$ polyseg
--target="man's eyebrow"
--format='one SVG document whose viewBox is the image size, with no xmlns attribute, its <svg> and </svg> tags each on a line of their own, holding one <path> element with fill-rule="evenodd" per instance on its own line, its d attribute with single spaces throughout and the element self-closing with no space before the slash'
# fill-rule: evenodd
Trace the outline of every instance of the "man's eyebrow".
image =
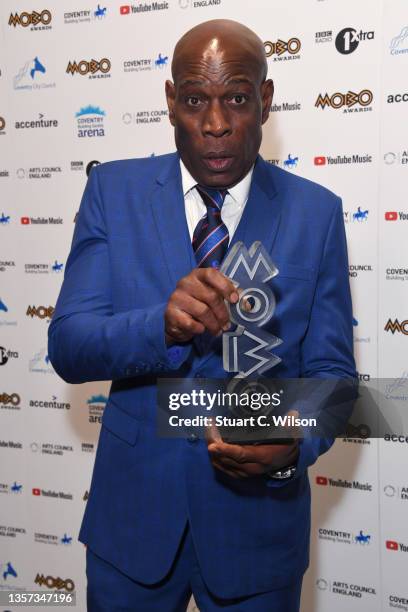
<svg viewBox="0 0 408 612">
<path fill-rule="evenodd" d="M 225 84 L 227 85 L 234 84 L 240 84 L 244 83 L 252 85 L 252 84 L 251 80 L 245 77 L 233 77 L 231 78 L 226 80 Z"/>
<path fill-rule="evenodd" d="M 196 85 L 204 85 L 205 81 L 194 79 L 185 79 L 180 82 L 180 86 L 183 87 L 183 86 Z"/>
</svg>

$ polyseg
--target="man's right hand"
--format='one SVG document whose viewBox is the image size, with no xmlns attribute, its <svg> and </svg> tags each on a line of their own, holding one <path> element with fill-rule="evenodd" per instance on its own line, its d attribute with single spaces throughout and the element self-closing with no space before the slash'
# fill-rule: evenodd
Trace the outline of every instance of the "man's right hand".
<svg viewBox="0 0 408 612">
<path fill-rule="evenodd" d="M 167 346 L 177 343 L 187 342 L 192 339 L 195 335 L 200 334 L 207 330 L 215 336 L 228 329 L 230 324 L 228 311 L 224 299 L 233 304 L 239 300 L 238 291 L 232 282 L 218 270 L 214 268 L 194 268 L 191 273 L 184 277 L 178 282 L 175 290 L 170 297 L 165 313 L 165 330 Z"/>
</svg>

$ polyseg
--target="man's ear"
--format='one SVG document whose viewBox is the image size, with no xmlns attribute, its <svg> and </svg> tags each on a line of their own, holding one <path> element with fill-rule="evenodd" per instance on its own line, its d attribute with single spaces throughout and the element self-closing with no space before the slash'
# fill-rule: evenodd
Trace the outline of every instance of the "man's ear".
<svg viewBox="0 0 408 612">
<path fill-rule="evenodd" d="M 274 91 L 274 85 L 272 79 L 267 79 L 269 80 L 264 81 L 261 86 L 262 90 L 262 125 L 268 120 L 272 103 Z"/>
<path fill-rule="evenodd" d="M 175 86 L 170 80 L 166 80 L 165 85 L 165 91 L 167 102 L 169 115 L 169 119 L 172 126 L 175 126 L 175 116 L 174 112 L 175 96 Z"/>
</svg>

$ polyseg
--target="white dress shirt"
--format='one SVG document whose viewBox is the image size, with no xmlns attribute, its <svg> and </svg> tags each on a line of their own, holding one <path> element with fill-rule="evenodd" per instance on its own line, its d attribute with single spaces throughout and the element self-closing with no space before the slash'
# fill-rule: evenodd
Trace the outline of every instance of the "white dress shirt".
<svg viewBox="0 0 408 612">
<path fill-rule="evenodd" d="M 221 211 L 221 217 L 227 228 L 229 233 L 229 242 L 231 240 L 240 220 L 248 198 L 253 170 L 253 166 L 245 177 L 237 184 L 233 187 L 229 189 L 224 201 Z M 191 241 L 198 222 L 207 214 L 207 209 L 199 193 L 195 188 L 197 183 L 180 159 L 180 164 L 185 205 L 185 212 Z"/>
</svg>

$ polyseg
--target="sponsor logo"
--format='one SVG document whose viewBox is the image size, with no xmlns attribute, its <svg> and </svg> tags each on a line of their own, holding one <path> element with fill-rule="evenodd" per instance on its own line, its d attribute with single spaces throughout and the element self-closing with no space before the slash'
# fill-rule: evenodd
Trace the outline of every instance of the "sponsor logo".
<svg viewBox="0 0 408 612">
<path fill-rule="evenodd" d="M 60 166 L 45 166 L 43 167 L 33 167 L 25 169 L 23 168 L 19 168 L 16 173 L 18 178 L 21 179 L 25 178 L 30 179 L 48 179 L 52 178 L 56 174 L 63 172 Z"/>
<path fill-rule="evenodd" d="M 385 212 L 385 220 L 388 221 L 396 221 L 398 218 L 398 213 L 395 211 L 389 211 Z"/>
<path fill-rule="evenodd" d="M 11 219 L 10 215 L 6 215 L 3 211 L 0 216 L 0 226 L 10 225 L 10 220 Z"/>
<path fill-rule="evenodd" d="M 396 596 L 398 595 L 391 594 L 388 598 L 389 607 L 392 608 L 396 608 L 403 611 L 408 612 L 408 598 L 404 597 Z"/>
<path fill-rule="evenodd" d="M 6 124 L 6 122 L 4 118 L 0 116 L 0 135 L 4 135 L 6 134 L 5 130 Z"/>
<path fill-rule="evenodd" d="M 0 440 L 0 448 L 6 448 L 18 450 L 22 450 L 23 446 L 21 442 L 19 442 L 8 440 Z"/>
<path fill-rule="evenodd" d="M 82 444 L 81 442 L 81 450 L 84 452 L 89 453 L 93 453 L 95 450 L 95 445 L 92 443 L 87 443 L 83 442 Z"/>
<path fill-rule="evenodd" d="M 63 223 L 63 219 L 60 217 L 34 217 L 22 216 L 19 222 L 23 225 L 60 225 Z"/>
<path fill-rule="evenodd" d="M 408 53 L 408 25 L 402 28 L 399 34 L 392 38 L 390 45 L 390 53 L 394 56 Z"/>
<path fill-rule="evenodd" d="M 0 313 L 3 312 L 7 314 L 6 318 L 1 318 L 0 321 L 0 325 L 9 326 L 15 326 L 17 325 L 17 321 L 9 318 L 10 314 L 9 313 L 9 309 L 6 303 L 0 298 Z"/>
<path fill-rule="evenodd" d="M 71 169 L 71 171 L 83 171 L 84 169 L 84 165 L 83 161 L 71 161 L 70 167 Z"/>
<path fill-rule="evenodd" d="M 404 281 L 408 280 L 408 267 L 389 267 L 387 268 L 386 269 L 386 280 L 391 280 Z"/>
<path fill-rule="evenodd" d="M 23 28 L 28 28 L 31 30 L 47 30 L 51 29 L 52 14 L 49 10 L 45 9 L 40 12 L 35 11 L 29 12 L 15 13 L 11 13 L 8 21 L 8 25 L 15 28 L 20 25 Z"/>
<path fill-rule="evenodd" d="M 51 319 L 54 311 L 54 307 L 52 306 L 44 307 L 46 306 L 28 306 L 26 313 L 26 316 L 33 318 L 35 317 L 41 319 Z"/>
<path fill-rule="evenodd" d="M 75 11 L 65 12 L 64 15 L 64 24 L 72 24 L 98 22 L 103 21 L 106 17 L 107 7 L 102 6 L 98 3 L 97 7 L 93 9 L 88 9 Z"/>
<path fill-rule="evenodd" d="M 47 88 L 56 88 L 56 82 L 47 81 L 44 76 L 47 72 L 44 62 L 40 60 L 38 56 L 37 56 L 32 59 L 27 60 L 23 66 L 19 70 L 13 79 L 13 86 L 15 90 L 27 90 L 29 91 Z"/>
<path fill-rule="evenodd" d="M 11 359 L 15 359 L 19 357 L 19 353 L 16 351 L 11 350 L 6 348 L 2 346 L 0 346 L 0 366 L 6 365 L 9 361 Z"/>
<path fill-rule="evenodd" d="M 51 374 L 56 374 L 51 364 L 48 354 L 47 350 L 48 349 L 44 348 L 35 354 L 33 358 L 29 360 L 29 371 L 34 373 Z"/>
<path fill-rule="evenodd" d="M 350 165 L 354 165 L 369 164 L 373 162 L 373 156 L 368 154 L 355 154 L 351 155 L 337 155 L 336 157 L 332 156 L 318 156 L 314 157 L 314 165 L 319 166 Z"/>
<path fill-rule="evenodd" d="M 68 410 L 72 407 L 70 403 L 62 402 L 57 401 L 57 396 L 52 396 L 52 400 L 35 400 L 31 399 L 29 402 L 29 406 L 35 408 L 48 408 L 60 410 Z"/>
<path fill-rule="evenodd" d="M 36 532 L 34 534 L 34 541 L 38 543 L 54 545 L 60 545 L 67 546 L 72 544 L 72 537 L 64 533 L 63 537 L 51 534 Z"/>
<path fill-rule="evenodd" d="M 331 42 L 333 39 L 333 31 L 331 30 L 328 30 L 324 31 L 316 32 L 315 37 L 315 42 L 318 44 Z"/>
<path fill-rule="evenodd" d="M 20 405 L 21 399 L 18 393 L 8 393 L 2 392 L 4 393 L 0 393 L 0 409 L 15 410 L 20 410 Z"/>
<path fill-rule="evenodd" d="M 63 270 L 64 263 L 59 263 L 56 259 L 53 264 L 49 263 L 45 264 L 46 263 L 26 263 L 24 266 L 24 270 L 26 274 L 40 274 L 40 275 L 52 273 L 61 273 Z"/>
<path fill-rule="evenodd" d="M 62 491 L 57 491 L 49 489 L 45 489 L 34 487 L 32 490 L 32 495 L 36 497 L 45 497 L 57 499 L 68 500 L 73 501 L 73 494 Z"/>
<path fill-rule="evenodd" d="M 335 595 L 349 597 L 355 599 L 360 599 L 365 598 L 371 595 L 376 597 L 376 589 L 367 585 L 362 585 L 336 580 L 330 581 L 323 578 L 318 578 L 316 581 L 316 586 L 318 590 L 325 591 L 329 591 Z"/>
<path fill-rule="evenodd" d="M 344 479 L 334 479 L 329 477 L 321 476 L 316 476 L 316 483 L 317 485 L 348 489 L 362 491 L 372 492 L 372 484 L 366 482 L 362 482 L 355 480 L 351 481 Z"/>
<path fill-rule="evenodd" d="M 40 452 L 40 454 L 49 455 L 57 455 L 62 456 L 67 453 L 72 452 L 74 450 L 72 446 L 68 445 L 49 443 L 43 443 L 39 444 L 34 442 L 30 444 L 31 452 Z"/>
<path fill-rule="evenodd" d="M 167 108 L 162 110 L 144 110 L 133 112 L 125 112 L 122 116 L 122 120 L 125 125 L 137 125 L 146 124 L 159 123 L 168 116 L 168 112 Z"/>
<path fill-rule="evenodd" d="M 111 62 L 108 58 L 103 58 L 98 61 L 93 59 L 89 60 L 73 61 L 69 61 L 65 72 L 72 75 L 78 74 L 82 76 L 88 76 L 89 79 L 102 78 L 110 78 Z"/>
<path fill-rule="evenodd" d="M 408 551 L 408 545 L 403 543 L 392 540 L 386 540 L 385 545 L 387 550 L 394 551 L 403 552 L 407 553 Z"/>
<path fill-rule="evenodd" d="M 93 167 L 98 165 L 102 162 L 100 162 L 96 160 L 93 160 L 89 162 L 86 167 L 86 174 L 89 178 L 89 175 Z"/>
<path fill-rule="evenodd" d="M 387 103 L 390 104 L 405 102 L 408 102 L 408 92 L 403 92 L 405 93 L 393 94 L 389 94 L 387 97 Z"/>
<path fill-rule="evenodd" d="M 24 528 L 20 527 L 10 526 L 4 525 L 0 525 L 0 537 L 7 537 L 16 538 L 17 536 L 24 535 L 26 534 L 26 530 Z"/>
<path fill-rule="evenodd" d="M 21 120 L 15 122 L 15 129 L 28 129 L 49 128 L 58 127 L 58 120 L 54 119 L 45 119 L 43 114 L 39 113 L 39 118 L 36 120 Z"/>
<path fill-rule="evenodd" d="M 363 210 L 359 205 L 356 211 L 352 212 L 348 211 L 343 211 L 344 221 L 346 224 L 353 223 L 365 223 L 368 219 L 369 213 L 369 209 Z"/>
<path fill-rule="evenodd" d="M 106 114 L 107 113 L 98 106 L 89 105 L 81 108 L 75 115 L 77 122 L 77 135 L 79 138 L 90 137 L 101 137 L 105 136 L 105 129 L 104 122 Z"/>
<path fill-rule="evenodd" d="M 123 62 L 123 72 L 133 72 L 150 71 L 156 69 L 162 69 L 168 65 L 169 60 L 168 56 L 161 53 L 159 53 L 157 57 L 150 58 L 146 58 L 128 59 Z"/>
<path fill-rule="evenodd" d="M 37 573 L 34 583 L 48 588 L 49 589 L 54 589 L 59 591 L 63 590 L 68 592 L 72 592 L 75 588 L 75 584 L 73 580 L 69 578 L 65 579 L 61 579 L 60 577 L 54 577 L 50 575 L 46 576 L 42 574 Z"/>
<path fill-rule="evenodd" d="M 393 336 L 396 333 L 401 333 L 404 335 L 408 335 L 408 319 L 401 322 L 397 319 L 391 320 L 391 317 L 387 322 L 384 328 L 385 332 L 391 332 Z"/>
<path fill-rule="evenodd" d="M 297 167 L 299 160 L 298 156 L 294 157 L 289 153 L 288 157 L 284 160 L 283 165 L 284 168 L 287 169 L 293 169 Z"/>
<path fill-rule="evenodd" d="M 302 104 L 297 101 L 291 102 L 284 101 L 286 102 L 277 103 L 273 103 L 271 106 L 270 112 L 281 112 L 296 111 L 300 111 L 301 109 L 301 105 Z"/>
<path fill-rule="evenodd" d="M 341 30 L 337 35 L 335 41 L 335 45 L 338 52 L 342 54 L 347 55 L 352 53 L 358 48 L 359 44 L 363 41 L 374 40 L 374 31 L 365 32 L 361 29 L 359 33 L 355 28 L 348 27 Z"/>
<path fill-rule="evenodd" d="M 319 539 L 333 542 L 334 543 L 342 543 L 352 545 L 366 546 L 370 544 L 371 540 L 371 535 L 363 533 L 362 529 L 356 534 L 347 531 L 327 528 L 320 527 L 318 530 L 318 535 Z"/>
<path fill-rule="evenodd" d="M 0 562 L 0 572 L 3 581 L 8 582 L 10 581 L 10 578 L 17 578 L 18 576 L 17 572 L 14 567 L 10 561 L 6 562 Z"/>
<path fill-rule="evenodd" d="M 398 401 L 408 401 L 408 394 L 406 393 L 408 386 L 408 372 L 404 371 L 401 376 L 394 379 L 391 383 L 387 384 L 386 389 L 386 399 L 390 399 Z"/>
<path fill-rule="evenodd" d="M 296 60 L 300 59 L 301 41 L 297 38 L 293 37 L 286 41 L 279 39 L 275 42 L 269 41 L 265 41 L 264 44 L 265 51 L 267 58 L 272 57 L 273 61 L 281 61 Z"/>
<path fill-rule="evenodd" d="M 7 170 L 0 170 L 0 178 L 4 178 L 9 177 L 9 171 Z M 0 134 L 1 136 L 1 132 Z"/>
<path fill-rule="evenodd" d="M 384 486 L 384 493 L 386 497 L 404 501 L 408 501 L 408 486 L 402 486 L 400 487 L 388 484 Z"/>
<path fill-rule="evenodd" d="M 169 2 L 165 1 L 160 2 L 156 1 L 154 2 L 141 2 L 138 4 L 134 4 L 122 5 L 119 10 L 121 15 L 126 15 L 142 13 L 169 9 Z"/>
<path fill-rule="evenodd" d="M 367 264 L 350 264 L 349 267 L 349 274 L 350 278 L 357 278 L 361 273 L 368 272 L 372 272 L 372 266 Z"/>
<path fill-rule="evenodd" d="M 9 494 L 20 494 L 22 493 L 23 485 L 19 484 L 15 481 L 12 485 L 10 485 L 6 483 L 0 483 L 0 493 Z"/>
<path fill-rule="evenodd" d="M 384 156 L 384 161 L 386 165 L 391 165 L 395 164 L 408 165 L 408 150 L 403 150 L 405 151 L 397 152 L 398 153 L 392 152 L 387 152 Z"/>
<path fill-rule="evenodd" d="M 323 110 L 327 107 L 337 110 L 343 108 L 343 113 L 350 113 L 370 111 L 372 110 L 373 94 L 371 90 L 365 89 L 357 93 L 350 91 L 346 93 L 337 92 L 331 95 L 327 93 L 323 94 L 319 94 L 314 106 Z"/>
<path fill-rule="evenodd" d="M 88 410 L 89 416 L 89 423 L 93 424 L 102 422 L 102 417 L 108 398 L 102 394 L 94 395 L 90 397 L 87 401 Z"/>
<path fill-rule="evenodd" d="M 192 8 L 204 8 L 209 7 L 220 6 L 222 0 L 179 0 L 179 7 L 183 9 Z"/>
</svg>

